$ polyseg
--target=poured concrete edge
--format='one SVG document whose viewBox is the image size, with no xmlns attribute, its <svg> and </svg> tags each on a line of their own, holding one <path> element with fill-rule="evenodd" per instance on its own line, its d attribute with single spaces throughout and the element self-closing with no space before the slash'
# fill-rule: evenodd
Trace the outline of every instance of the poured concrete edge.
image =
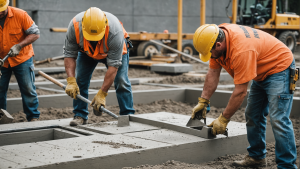
<svg viewBox="0 0 300 169">
<path fill-rule="evenodd" d="M 160 90 L 135 91 L 131 92 L 133 93 L 134 104 L 146 104 L 159 100 L 167 99 L 171 99 L 175 101 L 179 101 L 184 102 L 185 100 L 185 89 L 158 89 Z M 39 108 L 48 108 L 52 107 L 55 108 L 59 108 L 72 107 L 73 105 L 73 99 L 71 98 L 66 94 L 56 94 L 52 95 L 42 95 L 38 96 L 39 104 Z M 22 110 L 23 110 L 22 103 L 22 98 L 11 98 L 7 99 L 7 111 L 12 114 L 12 113 L 16 113 Z M 110 90 L 109 92 L 108 90 L 108 95 L 106 98 L 106 104 L 109 105 L 118 105 L 118 102 L 115 91 Z M 94 97 L 96 95 L 97 91 L 93 92 L 89 92 L 89 97 L 90 99 Z"/>
<path fill-rule="evenodd" d="M 55 89 L 61 89 L 60 87 L 56 85 L 51 82 L 47 81 L 43 82 L 35 82 L 35 86 L 38 87 L 45 87 Z M 90 88 L 94 87 L 98 87 L 102 86 L 104 80 L 91 80 L 90 82 L 90 86 L 89 86 Z M 132 86 L 133 85 L 138 85 L 140 83 L 138 78 L 131 78 L 133 79 L 129 79 L 129 80 Z M 16 90 L 14 89 L 19 89 L 18 83 L 10 83 L 9 85 L 9 89 Z M 57 81 L 59 81 L 66 85 L 67 83 L 68 82 L 64 79 L 60 80 Z"/>
<path fill-rule="evenodd" d="M 143 90 L 133 91 L 134 104 L 147 104 L 156 101 L 166 99 L 170 99 L 174 101 L 178 101 L 192 103 L 198 103 L 198 97 L 200 97 L 203 89 L 193 88 L 173 88 L 175 89 L 169 88 L 171 89 Z M 49 108 L 51 107 L 58 108 L 73 107 L 73 101 L 70 97 L 65 94 L 56 94 L 54 95 L 42 95 L 38 96 L 39 102 L 39 108 Z M 219 108 L 223 108 L 226 107 L 233 91 L 216 90 L 216 91 L 212 96 L 210 100 L 212 106 Z M 22 104 L 22 98 L 8 98 L 7 101 L 7 111 L 10 113 L 15 113 L 23 109 Z M 300 97 L 293 97 L 293 105 L 291 113 L 291 117 L 300 117 Z M 115 91 L 109 91 L 106 100 L 107 105 L 118 105 L 118 103 Z M 247 101 L 248 93 L 241 106 L 241 107 L 245 107 L 247 105 Z M 93 98 L 97 92 L 89 92 L 89 98 Z"/>
<path fill-rule="evenodd" d="M 197 136 L 208 139 L 217 138 L 211 134 L 211 128 L 205 126 L 201 129 L 203 130 L 192 129 L 192 128 L 175 125 L 173 124 L 165 123 L 158 121 L 153 120 L 144 118 L 138 116 L 132 115 L 130 115 L 130 121 L 138 122 L 141 123 L 151 125 L 158 127 L 175 131 L 183 133 L 192 135 Z"/>
</svg>

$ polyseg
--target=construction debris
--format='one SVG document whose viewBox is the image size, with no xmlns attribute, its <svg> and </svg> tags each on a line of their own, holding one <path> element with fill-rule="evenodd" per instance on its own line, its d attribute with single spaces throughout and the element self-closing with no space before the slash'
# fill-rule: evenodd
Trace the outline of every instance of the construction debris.
<svg viewBox="0 0 300 169">
<path fill-rule="evenodd" d="M 12 122 L 14 119 L 6 110 L 0 109 L 0 124 L 5 124 L 12 123 Z"/>
</svg>

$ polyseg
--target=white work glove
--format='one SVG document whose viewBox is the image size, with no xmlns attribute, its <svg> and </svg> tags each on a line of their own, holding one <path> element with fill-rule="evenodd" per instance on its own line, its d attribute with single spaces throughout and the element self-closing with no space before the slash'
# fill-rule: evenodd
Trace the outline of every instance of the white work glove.
<svg viewBox="0 0 300 169">
<path fill-rule="evenodd" d="M 8 54 L 12 57 L 17 56 L 20 52 L 22 48 L 19 44 L 15 44 L 17 45 L 12 46 Z"/>
</svg>

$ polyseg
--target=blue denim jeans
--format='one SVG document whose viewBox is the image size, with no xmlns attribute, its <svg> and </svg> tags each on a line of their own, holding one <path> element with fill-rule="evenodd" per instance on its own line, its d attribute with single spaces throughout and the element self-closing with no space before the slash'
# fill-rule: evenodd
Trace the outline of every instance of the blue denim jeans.
<svg viewBox="0 0 300 169">
<path fill-rule="evenodd" d="M 1 68 L 2 76 L 0 80 L 0 108 L 2 109 L 6 109 L 6 105 L 7 91 L 9 86 L 9 82 L 13 71 L 17 80 L 20 90 L 22 98 L 22 101 L 24 112 L 26 115 L 27 120 L 29 121 L 33 118 L 39 118 L 40 114 L 40 113 L 37 109 L 39 104 L 38 101 L 36 90 L 36 88 L 34 84 L 35 80 L 34 68 L 33 59 L 31 58 L 26 61 L 14 67 L 5 68 L 3 67 Z"/>
<path fill-rule="evenodd" d="M 116 93 L 120 109 L 119 115 L 123 115 L 134 114 L 135 112 L 133 105 L 133 97 L 131 88 L 131 84 L 128 78 L 129 56 L 129 49 L 128 52 L 122 56 L 122 65 L 118 69 L 114 82 L 114 86 L 116 90 Z M 78 52 L 78 55 L 76 63 L 77 67 L 76 68 L 76 80 L 80 90 L 80 93 L 83 97 L 88 98 L 88 91 L 92 74 L 95 68 L 99 62 L 104 63 L 107 68 L 107 64 L 106 59 L 95 60 L 82 52 Z M 73 101 L 73 106 L 74 108 L 73 113 L 77 116 L 81 117 L 88 120 L 88 104 L 78 99 Z"/>
<path fill-rule="evenodd" d="M 292 122 L 289 118 L 293 101 L 293 94 L 290 94 L 289 85 L 289 79 L 290 69 L 288 68 L 281 72 L 270 75 L 263 81 L 253 81 L 251 85 L 249 96 L 247 100 L 247 106 L 245 111 L 248 141 L 250 145 L 247 149 L 250 156 L 256 159 L 262 159 L 266 157 L 266 140 L 265 142 L 267 121 L 266 117 L 269 113 L 272 128 L 276 143 L 275 144 L 276 163 L 279 169 L 297 168 L 295 164 L 297 154 L 294 134 Z M 290 67 L 295 68 L 295 61 L 293 61 Z"/>
</svg>

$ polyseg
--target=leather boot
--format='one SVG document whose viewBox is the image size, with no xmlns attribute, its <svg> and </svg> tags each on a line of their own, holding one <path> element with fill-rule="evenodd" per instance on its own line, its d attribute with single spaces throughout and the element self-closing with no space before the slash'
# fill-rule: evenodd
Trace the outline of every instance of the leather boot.
<svg viewBox="0 0 300 169">
<path fill-rule="evenodd" d="M 244 160 L 240 161 L 234 161 L 233 164 L 234 166 L 243 167 L 266 167 L 267 165 L 266 159 L 265 158 L 263 159 L 258 160 L 253 158 L 248 155 L 246 156 L 245 156 Z"/>
<path fill-rule="evenodd" d="M 87 120 L 83 119 L 82 117 L 76 116 L 75 116 L 73 120 L 70 122 L 70 126 L 74 126 L 87 124 Z"/>
</svg>

